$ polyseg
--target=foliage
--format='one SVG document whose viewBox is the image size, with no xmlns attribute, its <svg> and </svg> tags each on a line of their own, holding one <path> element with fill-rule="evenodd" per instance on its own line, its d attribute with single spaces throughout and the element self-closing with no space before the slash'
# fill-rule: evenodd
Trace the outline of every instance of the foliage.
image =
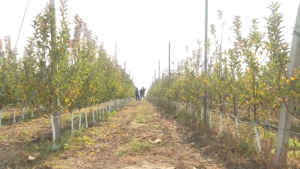
<svg viewBox="0 0 300 169">
<path fill-rule="evenodd" d="M 66 110 L 71 111 L 77 108 L 85 107 L 107 101 L 113 99 L 129 97 L 134 94 L 134 86 L 132 81 L 129 77 L 114 60 L 109 57 L 102 44 L 98 45 L 97 38 L 92 36 L 92 32 L 88 28 L 86 23 L 77 14 L 74 18 L 75 25 L 74 30 L 74 36 L 70 34 L 71 30 L 69 27 L 67 1 L 61 0 L 60 15 L 59 25 L 56 25 L 56 19 L 54 14 L 47 5 L 42 12 L 38 13 L 33 22 L 34 34 L 28 39 L 28 43 L 24 50 L 23 57 L 17 60 L 16 55 L 17 55 L 11 47 L 10 36 L 5 37 L 4 44 L 0 39 L 0 60 L 1 68 L 0 72 L 1 86 L 2 86 L 7 72 L 7 78 L 3 93 L 0 97 L 0 107 L 4 107 L 8 105 L 17 105 L 23 107 L 27 105 L 32 98 L 30 105 L 34 110 L 44 114 L 52 114 Z"/>
</svg>

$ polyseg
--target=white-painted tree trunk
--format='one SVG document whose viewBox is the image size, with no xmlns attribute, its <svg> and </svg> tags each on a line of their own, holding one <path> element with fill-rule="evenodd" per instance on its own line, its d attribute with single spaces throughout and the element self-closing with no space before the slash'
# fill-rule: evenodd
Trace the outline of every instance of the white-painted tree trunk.
<svg viewBox="0 0 300 169">
<path fill-rule="evenodd" d="M 92 111 L 93 123 L 96 123 L 95 118 L 94 105 L 92 105 Z"/>
<path fill-rule="evenodd" d="M 238 139 L 239 137 L 239 128 L 238 119 L 235 115 L 235 120 L 236 132 Z"/>
<path fill-rule="evenodd" d="M 101 109 L 101 104 L 99 104 L 99 121 L 101 118 L 101 114 L 103 110 L 103 104 Z"/>
<path fill-rule="evenodd" d="M 212 129 L 212 110 L 210 110 L 210 129 Z"/>
<path fill-rule="evenodd" d="M 55 142 L 56 135 L 54 134 L 56 134 L 55 131 L 54 119 L 54 115 L 50 114 L 50 122 L 52 130 L 52 134 L 53 142 Z"/>
<path fill-rule="evenodd" d="M 34 112 L 32 110 L 31 114 L 31 118 L 35 117 L 34 116 Z"/>
<path fill-rule="evenodd" d="M 220 118 L 220 130 L 219 128 L 220 131 L 221 136 L 222 134 L 222 112 L 220 110 L 219 114 Z"/>
<path fill-rule="evenodd" d="M 54 120 L 53 118 L 55 132 L 55 136 L 54 140 L 57 141 L 59 140 L 60 134 L 60 129 L 59 125 L 60 127 L 59 120 L 60 115 L 58 111 L 55 115 L 54 113 Z"/>
<path fill-rule="evenodd" d="M 261 153 L 261 146 L 259 137 L 257 127 L 257 125 L 255 125 L 254 128 L 256 137 L 257 143 L 258 152 Z"/>
<path fill-rule="evenodd" d="M 74 118 L 73 115 L 73 111 L 71 111 L 71 131 L 73 131 L 74 121 L 73 122 Z"/>
<path fill-rule="evenodd" d="M 79 130 L 81 127 L 81 109 L 79 109 Z"/>
<path fill-rule="evenodd" d="M 99 104 L 99 121 L 101 118 L 101 112 L 102 114 L 101 109 L 101 104 Z"/>
<path fill-rule="evenodd" d="M 204 118 L 204 107 L 202 107 L 201 110 L 201 119 L 203 122 Z"/>
<path fill-rule="evenodd" d="M 109 112 L 111 112 L 111 101 L 109 101 Z"/>
<path fill-rule="evenodd" d="M 58 118 L 57 119 L 58 127 L 60 124 L 60 120 L 59 116 L 60 118 L 60 114 L 61 113 L 57 112 L 58 114 Z"/>
<path fill-rule="evenodd" d="M 88 127 L 88 123 L 87 112 L 87 108 L 85 106 L 85 122 L 86 124 L 85 129 L 89 128 Z"/>
<path fill-rule="evenodd" d="M 14 115 L 13 119 L 13 123 L 16 123 L 16 108 L 14 106 L 13 117 Z"/>
<path fill-rule="evenodd" d="M 22 113 L 22 120 L 26 119 L 25 118 L 25 108 L 27 107 L 23 107 L 22 109 L 21 107 Z"/>
<path fill-rule="evenodd" d="M 53 142 L 58 141 L 59 139 L 60 133 L 59 129 L 60 131 L 59 124 L 59 113 L 53 114 L 55 115 L 51 114 L 50 117 L 50 122 L 52 130 Z"/>
</svg>

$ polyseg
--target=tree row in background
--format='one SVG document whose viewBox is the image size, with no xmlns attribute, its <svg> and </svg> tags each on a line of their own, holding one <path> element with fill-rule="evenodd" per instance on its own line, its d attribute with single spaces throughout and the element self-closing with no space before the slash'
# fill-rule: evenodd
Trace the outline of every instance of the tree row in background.
<svg viewBox="0 0 300 169">
<path fill-rule="evenodd" d="M 77 14 L 74 18 L 74 25 L 73 36 L 71 35 L 68 20 L 66 0 L 61 0 L 60 15 L 60 19 L 58 25 L 56 22 L 55 11 L 47 5 L 42 12 L 38 13 L 34 20 L 32 26 L 35 32 L 29 38 L 22 57 L 17 60 L 17 53 L 12 49 L 9 35 L 2 42 L 0 39 L 0 62 L 1 66 L 0 71 L 1 81 L 0 106 L 1 110 L 7 107 L 15 107 L 22 108 L 23 116 L 25 111 L 29 108 L 36 112 L 49 116 L 54 126 L 54 140 L 59 140 L 59 115 L 67 109 L 70 113 L 75 109 L 81 109 L 86 107 L 103 103 L 110 100 L 131 97 L 135 88 L 133 82 L 125 71 L 116 62 L 113 57 L 109 57 L 102 44 L 98 45 L 97 38 L 93 37 L 85 22 Z"/>
<path fill-rule="evenodd" d="M 294 122 L 299 122 L 300 114 L 299 110 L 300 106 L 300 71 L 295 69 L 293 75 L 287 75 L 286 72 L 289 61 L 289 45 L 282 36 L 283 25 L 282 27 L 283 15 L 278 11 L 281 6 L 277 3 L 273 3 L 268 7 L 271 11 L 271 15 L 265 18 L 266 33 L 258 30 L 258 19 L 252 19 L 250 29 L 247 35 L 243 36 L 241 32 L 242 26 L 242 22 L 240 16 L 235 16 L 233 22 L 230 26 L 234 36 L 231 48 L 221 51 L 221 43 L 217 35 L 215 25 L 210 26 L 211 39 L 206 42 L 208 48 L 209 58 L 207 71 L 201 71 L 204 66 L 202 62 L 202 44 L 198 41 L 198 50 L 194 51 L 192 56 L 180 62 L 175 70 L 171 71 L 171 74 L 164 74 L 152 84 L 147 95 L 147 99 L 162 99 L 180 103 L 191 104 L 195 107 L 193 120 L 197 123 L 201 123 L 201 112 L 206 88 L 207 96 L 208 111 L 218 112 L 218 114 L 228 113 L 246 121 L 255 122 L 268 122 L 272 124 L 278 125 L 279 117 L 279 111 L 283 103 L 288 97 L 295 100 L 295 109 L 290 111 L 294 118 Z M 297 123 L 294 123 L 292 127 L 294 131 L 299 129 Z M 222 12 L 218 11 L 219 20 L 222 21 Z"/>
</svg>

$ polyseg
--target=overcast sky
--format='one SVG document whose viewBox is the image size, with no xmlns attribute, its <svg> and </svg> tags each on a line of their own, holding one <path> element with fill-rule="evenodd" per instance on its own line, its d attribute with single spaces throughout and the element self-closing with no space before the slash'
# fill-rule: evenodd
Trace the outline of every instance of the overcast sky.
<svg viewBox="0 0 300 169">
<path fill-rule="evenodd" d="M 85 21 L 95 36 L 99 38 L 99 43 L 103 41 L 106 49 L 110 55 L 114 55 L 115 42 L 119 43 L 117 55 L 119 64 L 123 65 L 126 60 L 126 71 L 130 70 L 135 83 L 137 87 L 148 87 L 152 78 L 154 71 L 158 69 L 158 61 L 161 61 L 161 70 L 167 68 L 168 64 L 168 42 L 171 41 L 171 60 L 177 63 L 188 56 L 191 56 L 191 50 L 195 50 L 197 46 L 197 39 L 204 41 L 204 36 L 205 0 L 103 0 L 68 0 L 69 16 L 72 21 L 75 14 L 79 14 Z M 271 4 L 271 0 L 209 0 L 209 16 L 208 23 L 217 25 L 218 37 L 220 34 L 219 23 L 216 12 L 218 9 L 222 10 L 224 15 L 223 20 L 226 24 L 224 28 L 224 49 L 228 48 L 231 45 L 228 39 L 233 37 L 229 30 L 235 15 L 240 15 L 243 23 L 243 36 L 248 33 L 250 22 L 253 18 L 258 18 L 261 31 L 266 32 L 266 24 L 264 17 L 270 16 L 270 11 L 267 7 Z M 4 39 L 4 36 L 10 35 L 14 46 L 25 9 L 27 0 L 0 0 L 0 39 Z M 29 36 L 33 35 L 32 22 L 37 13 L 41 11 L 49 0 L 30 0 L 29 6 L 17 47 L 18 49 L 19 57 L 22 57 L 23 49 Z M 292 37 L 292 33 L 300 0 L 278 0 L 282 5 L 280 10 L 284 15 L 283 27 L 285 26 L 283 32 L 287 41 L 291 43 Z M 57 15 L 60 4 L 59 0 L 55 0 Z M 189 46 L 190 52 L 186 52 L 186 46 Z"/>
</svg>

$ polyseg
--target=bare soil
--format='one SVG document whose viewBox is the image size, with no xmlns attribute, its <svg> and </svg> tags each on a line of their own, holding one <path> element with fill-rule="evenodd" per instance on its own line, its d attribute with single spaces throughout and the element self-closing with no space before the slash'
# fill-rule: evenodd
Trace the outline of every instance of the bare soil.
<svg viewBox="0 0 300 169">
<path fill-rule="evenodd" d="M 43 161 L 34 167 L 35 168 L 76 169 L 89 169 L 93 168 L 114 169 L 118 168 L 123 169 L 196 169 L 205 168 L 209 169 L 220 168 L 225 168 L 221 160 L 202 154 L 207 150 L 195 148 L 194 143 L 186 141 L 187 133 L 186 129 L 170 118 L 166 118 L 157 108 L 147 101 L 135 101 L 126 104 L 121 110 L 104 122 L 100 122 L 95 125 L 92 130 L 100 131 L 101 135 L 92 136 L 93 144 L 75 148 L 69 151 L 65 151 Z"/>
</svg>

